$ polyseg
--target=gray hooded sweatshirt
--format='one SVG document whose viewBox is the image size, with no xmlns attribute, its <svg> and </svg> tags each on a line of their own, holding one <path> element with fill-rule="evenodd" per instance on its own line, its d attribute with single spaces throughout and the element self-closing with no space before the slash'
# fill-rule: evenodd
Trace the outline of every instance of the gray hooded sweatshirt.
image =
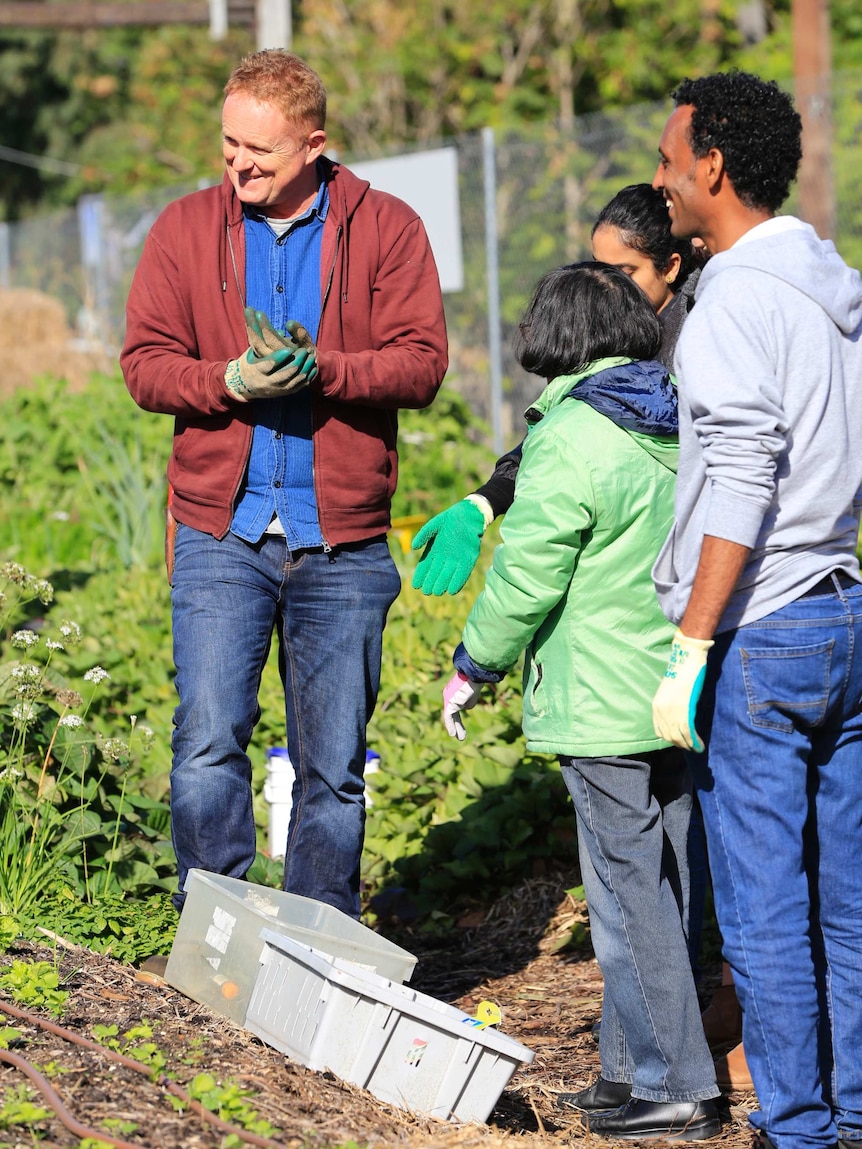
<svg viewBox="0 0 862 1149">
<path fill-rule="evenodd" d="M 674 359 L 679 386 L 680 454 L 673 528 L 655 564 L 652 575 L 664 614 L 679 624 L 688 603 L 704 535 L 727 539 L 752 549 L 749 559 L 717 630 L 724 631 L 760 619 L 799 597 L 833 569 L 861 578 L 856 554 L 862 495 L 862 277 L 842 261 L 831 242 L 821 241 L 811 227 L 789 216 L 759 224 L 728 250 L 710 258 L 700 278 L 693 308 L 684 327 Z"/>
</svg>

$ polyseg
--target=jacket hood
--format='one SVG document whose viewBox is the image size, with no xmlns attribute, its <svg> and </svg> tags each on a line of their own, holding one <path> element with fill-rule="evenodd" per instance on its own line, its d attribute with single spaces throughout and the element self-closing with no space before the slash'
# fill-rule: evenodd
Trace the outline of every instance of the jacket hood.
<svg viewBox="0 0 862 1149">
<path fill-rule="evenodd" d="M 725 270 L 732 267 L 748 268 L 773 276 L 795 287 L 818 305 L 845 336 L 854 333 L 862 323 L 862 277 L 857 270 L 846 265 L 830 240 L 821 240 L 811 226 L 800 221 L 794 221 L 795 226 L 763 235 L 741 243 L 710 258 L 701 275 L 696 292 L 697 299 L 711 280 Z"/>
<path fill-rule="evenodd" d="M 676 388 L 672 377 L 664 365 L 656 360 L 636 361 L 624 358 L 598 360 L 581 373 L 571 376 L 561 376 L 551 381 L 537 401 L 526 413 L 527 422 L 534 423 L 567 399 L 574 399 L 586 403 L 625 431 L 660 464 L 675 472 L 678 458 L 678 409 Z"/>
</svg>

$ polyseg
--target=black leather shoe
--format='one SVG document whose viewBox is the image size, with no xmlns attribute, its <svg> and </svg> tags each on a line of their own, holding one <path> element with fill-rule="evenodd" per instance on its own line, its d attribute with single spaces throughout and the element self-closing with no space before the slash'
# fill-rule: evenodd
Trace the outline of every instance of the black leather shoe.
<svg viewBox="0 0 862 1149">
<path fill-rule="evenodd" d="M 641 1099 L 631 1098 L 627 1104 L 612 1112 L 590 1116 L 588 1120 L 589 1131 L 600 1136 L 625 1139 L 705 1140 L 720 1133 L 721 1123 L 714 1100 L 694 1102 L 654 1102 Z"/>
<path fill-rule="evenodd" d="M 627 1102 L 631 1095 L 631 1084 L 614 1082 L 599 1077 L 590 1087 L 575 1093 L 562 1093 L 558 1095 L 557 1105 L 562 1108 L 587 1113 L 605 1113 L 614 1111 Z"/>
</svg>

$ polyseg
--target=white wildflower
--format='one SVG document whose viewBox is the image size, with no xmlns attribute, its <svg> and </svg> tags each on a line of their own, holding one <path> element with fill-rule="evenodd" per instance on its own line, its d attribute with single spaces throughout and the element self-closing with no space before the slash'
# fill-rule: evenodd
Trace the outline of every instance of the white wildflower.
<svg viewBox="0 0 862 1149">
<path fill-rule="evenodd" d="M 31 648 L 38 644 L 39 639 L 37 634 L 31 630 L 28 629 L 15 632 L 12 636 L 11 642 L 14 647 L 21 648 Z"/>
<path fill-rule="evenodd" d="M 70 644 L 74 644 L 80 641 L 82 637 L 82 632 L 80 626 L 75 622 L 68 620 L 63 620 L 59 628 L 60 635 Z"/>
<path fill-rule="evenodd" d="M 140 745 L 141 753 L 149 753 L 152 749 L 155 743 L 155 735 L 152 729 L 145 725 L 138 725 L 136 732 Z"/>
<path fill-rule="evenodd" d="M 129 754 L 129 750 L 128 745 L 122 740 L 118 738 L 107 738 L 101 744 L 102 751 L 106 756 L 116 760 Z"/>
<path fill-rule="evenodd" d="M 12 716 L 15 721 L 24 725 L 32 723 L 37 718 L 37 709 L 31 700 L 16 704 L 12 709 Z"/>
<path fill-rule="evenodd" d="M 100 666 L 95 666 L 84 674 L 84 680 L 91 683 L 97 684 L 110 679 L 110 675 Z"/>
<path fill-rule="evenodd" d="M 49 604 L 53 601 L 54 593 L 53 586 L 46 580 L 36 580 L 33 586 L 33 590 L 40 601 L 45 605 Z"/>
<path fill-rule="evenodd" d="M 84 721 L 80 716 L 72 714 L 67 714 L 60 719 L 58 725 L 62 727 L 73 729 L 81 728 L 85 725 Z"/>
<path fill-rule="evenodd" d="M 47 639 L 46 644 L 47 648 L 52 651 L 64 651 L 65 649 L 62 643 L 56 640 Z"/>
<path fill-rule="evenodd" d="M 0 575 L 8 581 L 18 584 L 23 584 L 28 577 L 25 568 L 19 564 L 14 562 L 5 562 L 0 567 Z"/>
</svg>

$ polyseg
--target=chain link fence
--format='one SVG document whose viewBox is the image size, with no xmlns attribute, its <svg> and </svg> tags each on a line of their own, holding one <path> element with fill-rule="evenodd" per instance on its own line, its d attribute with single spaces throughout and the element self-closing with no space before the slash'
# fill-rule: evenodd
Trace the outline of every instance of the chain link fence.
<svg viewBox="0 0 862 1149">
<path fill-rule="evenodd" d="M 444 142 L 457 150 L 464 275 L 463 290 L 445 295 L 450 345 L 449 384 L 465 395 L 478 415 L 487 420 L 495 446 L 510 446 L 520 437 L 521 415 L 537 393 L 537 380 L 518 367 L 512 352 L 515 331 L 536 281 L 548 268 L 590 256 L 590 228 L 598 212 L 618 189 L 629 183 L 653 179 L 658 140 L 670 106 L 664 102 L 583 116 L 566 129 L 551 123 L 533 125 L 518 132 L 477 133 Z M 146 233 L 167 202 L 196 189 L 188 184 L 124 199 L 107 194 L 82 198 L 76 210 L 56 212 L 13 224 L 0 224 L 0 288 L 34 288 L 60 299 L 82 346 L 101 346 L 114 357 L 123 339 L 125 299 Z M 836 77 L 833 83 L 833 161 L 836 204 L 836 245 L 849 263 L 862 266 L 862 206 L 858 193 L 862 171 L 862 73 Z M 489 178 L 494 225 L 490 243 L 488 233 Z M 799 211 L 793 197 L 786 210 Z"/>
</svg>

